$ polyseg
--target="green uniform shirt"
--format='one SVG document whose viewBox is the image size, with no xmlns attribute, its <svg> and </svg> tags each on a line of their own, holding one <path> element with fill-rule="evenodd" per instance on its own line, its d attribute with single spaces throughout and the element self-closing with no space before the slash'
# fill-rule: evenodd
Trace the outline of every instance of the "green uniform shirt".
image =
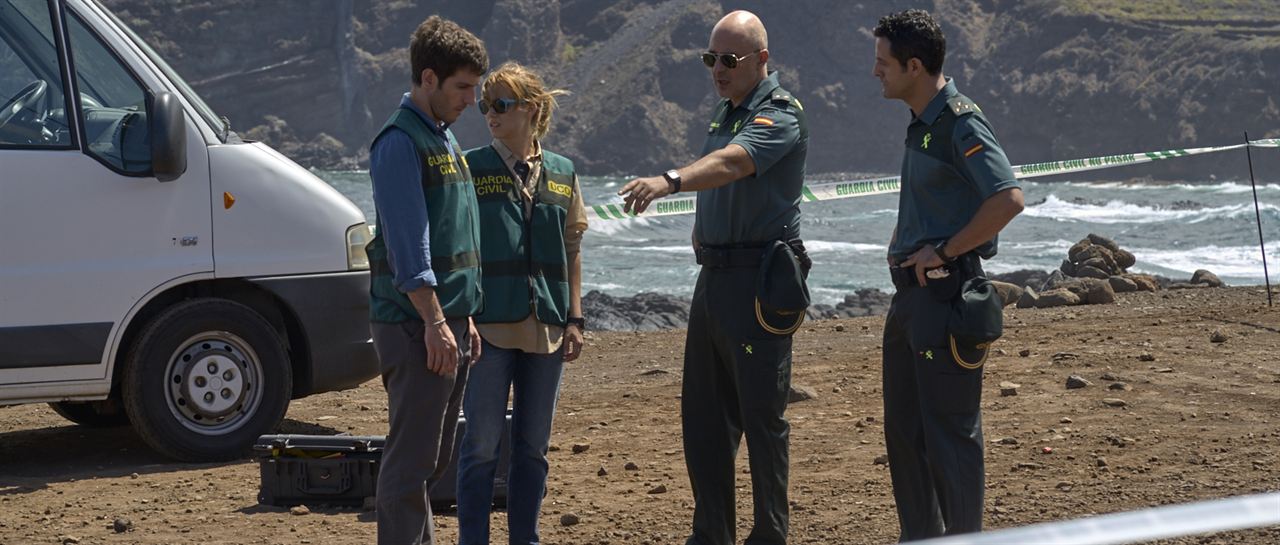
<svg viewBox="0 0 1280 545">
<path fill-rule="evenodd" d="M 727 98 L 718 105 L 712 118 L 702 156 L 734 143 L 747 150 L 755 166 L 755 175 L 697 194 L 695 236 L 700 244 L 712 246 L 754 243 L 797 238 L 799 234 L 800 204 L 805 170 L 808 136 L 804 113 L 800 103 L 779 86 L 776 71 L 760 82 L 741 104 L 734 107 Z"/>
<path fill-rule="evenodd" d="M 889 251 L 895 259 L 904 259 L 926 244 L 935 244 L 950 238 L 967 225 L 987 198 L 1005 189 L 1020 187 L 1007 157 L 996 139 L 990 126 L 978 106 L 957 91 L 949 77 L 947 82 L 918 117 L 914 117 L 909 125 L 902 169 L 896 237 Z M 981 257 L 990 258 L 997 253 L 997 239 L 993 238 L 974 249 Z"/>
</svg>

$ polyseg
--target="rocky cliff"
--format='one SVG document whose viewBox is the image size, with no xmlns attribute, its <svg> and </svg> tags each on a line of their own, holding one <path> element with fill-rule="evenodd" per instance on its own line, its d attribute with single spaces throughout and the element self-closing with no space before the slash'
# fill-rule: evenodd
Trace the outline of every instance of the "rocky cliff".
<svg viewBox="0 0 1280 545">
<path fill-rule="evenodd" d="M 330 168 L 363 166 L 369 140 L 408 85 L 407 38 L 420 21 L 434 12 L 455 20 L 486 40 L 494 65 L 510 58 L 539 67 L 553 84 L 570 90 L 546 144 L 570 156 L 588 174 L 655 173 L 693 158 L 701 145 L 706 118 L 716 98 L 696 54 L 705 49 L 710 26 L 728 9 L 745 8 L 759 13 L 769 29 L 773 65 L 788 88 L 804 102 L 811 128 L 809 172 L 893 172 L 898 168 L 908 112 L 902 104 L 881 99 L 878 81 L 871 76 L 872 28 L 879 16 L 901 7 L 890 1 L 805 0 L 796 2 L 688 0 L 371 0 L 104 0 L 124 20 L 150 41 L 240 133 L 271 143 L 304 164 Z M 1251 13 L 1216 12 L 1133 14 L 1102 0 L 938 0 L 922 3 L 942 20 L 951 45 L 945 71 L 985 109 L 1014 163 L 1239 142 L 1245 129 L 1255 138 L 1280 136 L 1280 109 L 1274 94 L 1280 83 L 1280 18 L 1264 9 Z M 1097 177 L 1205 178 L 1210 174 L 1236 178 L 1246 175 L 1242 159 L 1213 156 L 1098 172 Z M 480 116 L 472 110 L 454 127 L 464 145 L 478 145 L 489 140 Z M 1260 166 L 1263 172 L 1280 170 L 1280 159 L 1265 155 Z M 1250 2 L 1216 2 L 1229 7 Z"/>
</svg>

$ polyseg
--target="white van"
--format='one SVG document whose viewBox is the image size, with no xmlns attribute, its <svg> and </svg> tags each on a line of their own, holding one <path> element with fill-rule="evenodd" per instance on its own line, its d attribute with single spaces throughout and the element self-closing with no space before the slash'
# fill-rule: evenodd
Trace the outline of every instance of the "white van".
<svg viewBox="0 0 1280 545">
<path fill-rule="evenodd" d="M 0 0 L 0 406 L 45 401 L 67 419 L 85 425 L 130 424 L 158 452 L 180 460 L 219 460 L 237 457 L 282 419 L 291 398 L 354 387 L 378 374 L 368 326 L 368 263 L 363 249 L 370 235 L 361 210 L 321 180 L 266 145 L 241 140 L 148 45 L 95 0 Z"/>
</svg>

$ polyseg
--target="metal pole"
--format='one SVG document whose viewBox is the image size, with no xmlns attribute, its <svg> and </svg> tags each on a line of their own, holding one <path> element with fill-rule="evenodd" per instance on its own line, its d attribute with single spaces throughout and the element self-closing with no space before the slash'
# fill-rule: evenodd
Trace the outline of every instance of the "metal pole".
<svg viewBox="0 0 1280 545">
<path fill-rule="evenodd" d="M 1268 302 L 1268 306 L 1272 307 L 1272 295 L 1269 280 L 1269 275 L 1266 256 L 1260 212 L 1260 208 L 1257 193 L 1253 167 L 1251 157 L 1248 133 L 1245 130 L 1245 146 L 1247 157 L 1255 207 L 1255 212 L 1257 223 L 1264 270 L 1264 279 L 1266 286 Z"/>
</svg>

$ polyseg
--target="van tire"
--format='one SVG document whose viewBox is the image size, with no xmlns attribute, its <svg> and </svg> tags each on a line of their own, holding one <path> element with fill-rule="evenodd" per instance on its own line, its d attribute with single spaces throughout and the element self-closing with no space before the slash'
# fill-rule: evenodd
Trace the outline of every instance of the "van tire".
<svg viewBox="0 0 1280 545">
<path fill-rule="evenodd" d="M 122 397 L 130 420 L 141 438 L 156 451 L 175 460 L 198 462 L 231 460 L 243 456 L 258 437 L 272 430 L 282 420 L 291 397 L 292 373 L 288 353 L 276 329 L 255 310 L 234 301 L 212 298 L 180 301 L 149 320 L 126 355 Z"/>
<path fill-rule="evenodd" d="M 55 412 L 64 418 L 79 425 L 92 428 L 100 428 L 124 426 L 130 423 L 127 415 L 118 399 L 111 399 L 83 402 L 74 402 L 68 401 L 47 403 Z"/>
</svg>

